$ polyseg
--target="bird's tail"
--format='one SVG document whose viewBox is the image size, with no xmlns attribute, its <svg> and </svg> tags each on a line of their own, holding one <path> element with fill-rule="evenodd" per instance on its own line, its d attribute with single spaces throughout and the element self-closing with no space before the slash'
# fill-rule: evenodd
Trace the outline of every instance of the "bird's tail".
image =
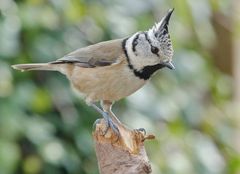
<svg viewBox="0 0 240 174">
<path fill-rule="evenodd" d="M 32 64 L 20 64 L 12 65 L 12 69 L 13 68 L 17 70 L 25 71 L 38 70 L 43 70 L 52 71 L 57 70 L 53 64 L 47 63 L 34 63 Z"/>
</svg>

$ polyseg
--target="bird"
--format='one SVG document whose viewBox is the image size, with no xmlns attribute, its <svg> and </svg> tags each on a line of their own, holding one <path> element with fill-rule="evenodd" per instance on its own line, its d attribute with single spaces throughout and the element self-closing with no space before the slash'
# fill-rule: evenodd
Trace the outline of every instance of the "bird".
<svg viewBox="0 0 240 174">
<path fill-rule="evenodd" d="M 107 124 L 106 132 L 110 127 L 115 134 L 119 134 L 118 126 L 122 125 L 122 124 L 112 111 L 112 106 L 115 102 L 132 94 L 139 89 L 144 86 L 157 71 L 163 68 L 175 69 L 175 68 L 172 62 L 173 54 L 173 48 L 168 28 L 170 18 L 174 10 L 175 9 L 169 9 L 168 11 L 159 22 L 154 24 L 153 27 L 145 31 L 139 31 L 128 37 L 101 42 L 78 49 L 54 61 L 46 63 L 17 64 L 12 66 L 14 69 L 23 71 L 38 70 L 57 71 L 65 75 L 68 79 L 73 89 L 77 91 L 83 95 L 86 103 L 102 115 Z M 97 105 L 99 101 L 100 106 Z"/>
</svg>

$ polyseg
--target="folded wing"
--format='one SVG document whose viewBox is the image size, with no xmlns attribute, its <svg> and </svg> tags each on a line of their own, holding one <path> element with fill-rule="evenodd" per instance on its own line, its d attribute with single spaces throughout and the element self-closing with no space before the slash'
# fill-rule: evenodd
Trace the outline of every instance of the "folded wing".
<svg viewBox="0 0 240 174">
<path fill-rule="evenodd" d="M 116 39 L 118 40 L 113 40 L 102 42 L 92 45 L 82 48 L 76 50 L 57 60 L 53 62 L 51 62 L 52 64 L 73 63 L 79 66 L 86 67 L 91 67 L 104 66 L 108 66 L 116 62 L 119 57 L 123 54 L 124 54 L 122 48 L 122 43 L 123 39 Z"/>
</svg>

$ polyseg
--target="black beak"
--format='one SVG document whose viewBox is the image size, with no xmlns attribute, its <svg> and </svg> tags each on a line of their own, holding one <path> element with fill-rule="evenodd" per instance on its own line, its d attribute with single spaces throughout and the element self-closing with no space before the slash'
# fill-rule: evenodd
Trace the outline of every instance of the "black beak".
<svg viewBox="0 0 240 174">
<path fill-rule="evenodd" d="M 162 64 L 162 65 L 170 69 L 174 70 L 175 68 L 175 67 L 171 61 L 167 62 L 160 63 Z"/>
<path fill-rule="evenodd" d="M 166 30 L 169 23 L 170 18 L 174 10 L 174 8 L 172 9 L 170 9 L 167 13 L 162 19 L 162 21 L 161 25 L 159 29 L 162 30 L 160 29 L 166 28 Z"/>
</svg>

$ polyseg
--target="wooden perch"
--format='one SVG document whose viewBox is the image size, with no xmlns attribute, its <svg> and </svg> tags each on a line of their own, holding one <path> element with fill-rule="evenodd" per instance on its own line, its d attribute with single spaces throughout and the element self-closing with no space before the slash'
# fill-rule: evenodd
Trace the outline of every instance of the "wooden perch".
<svg viewBox="0 0 240 174">
<path fill-rule="evenodd" d="M 122 125 L 118 127 L 120 134 L 119 138 L 113 133 L 110 128 L 104 136 L 103 133 L 106 129 L 106 122 L 102 119 L 96 126 L 95 132 L 93 132 L 93 136 L 95 141 L 95 147 L 98 163 L 100 174 L 148 174 L 152 172 L 151 168 L 150 163 L 147 156 L 144 145 L 144 140 L 149 139 L 154 139 L 153 135 L 146 136 L 145 133 L 137 130 L 131 130 Z"/>
</svg>

